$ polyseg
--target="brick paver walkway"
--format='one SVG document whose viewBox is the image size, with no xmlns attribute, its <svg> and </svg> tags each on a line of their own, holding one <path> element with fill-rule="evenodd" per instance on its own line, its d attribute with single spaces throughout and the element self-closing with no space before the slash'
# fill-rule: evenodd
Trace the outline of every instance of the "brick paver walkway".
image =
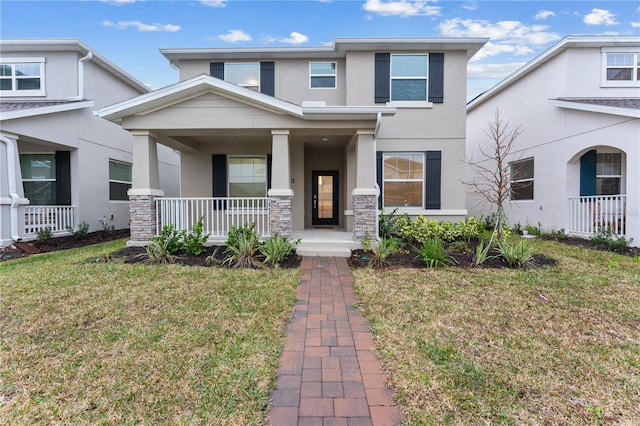
<svg viewBox="0 0 640 426">
<path fill-rule="evenodd" d="M 268 415 L 268 424 L 276 426 L 301 425 L 376 425 L 392 426 L 399 425 L 402 419 L 401 410 L 396 404 L 391 390 L 386 386 L 387 378 L 372 348 L 373 340 L 369 325 L 362 316 L 353 306 L 356 300 L 351 272 L 344 258 L 305 257 L 302 261 L 302 274 L 292 321 L 288 326 L 284 350 L 280 359 L 279 376 L 276 389 L 271 392 L 271 409 Z"/>
</svg>

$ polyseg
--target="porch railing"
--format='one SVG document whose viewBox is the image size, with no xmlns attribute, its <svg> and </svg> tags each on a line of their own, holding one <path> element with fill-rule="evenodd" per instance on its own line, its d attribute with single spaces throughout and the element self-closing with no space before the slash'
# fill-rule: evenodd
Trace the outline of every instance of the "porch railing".
<svg viewBox="0 0 640 426">
<path fill-rule="evenodd" d="M 265 197 L 253 198 L 217 197 L 213 198 L 156 198 L 157 226 L 157 235 L 165 225 L 172 225 L 178 230 L 191 230 L 197 221 L 202 217 L 205 233 L 211 234 L 211 237 L 226 237 L 231 227 L 248 226 L 255 222 L 255 231 L 261 236 L 266 237 L 270 236 L 269 213 L 269 199 Z"/>
<path fill-rule="evenodd" d="M 569 197 L 570 205 L 570 227 L 569 232 L 577 234 L 592 235 L 602 229 L 610 229 L 613 235 L 621 236 L 625 235 L 626 229 L 626 195 L 612 195 L 610 196 L 591 196 Z"/>
<path fill-rule="evenodd" d="M 54 233 L 64 232 L 71 228 L 75 228 L 75 206 L 25 206 L 25 227 L 24 231 L 25 235 L 36 234 L 44 229 L 49 228 Z"/>
</svg>

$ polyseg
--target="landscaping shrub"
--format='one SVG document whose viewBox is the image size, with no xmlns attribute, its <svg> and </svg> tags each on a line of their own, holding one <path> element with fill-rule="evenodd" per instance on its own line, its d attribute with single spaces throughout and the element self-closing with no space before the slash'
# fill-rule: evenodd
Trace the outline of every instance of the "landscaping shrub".
<svg viewBox="0 0 640 426">
<path fill-rule="evenodd" d="M 175 263 L 176 258 L 169 249 L 170 240 L 166 239 L 164 240 L 155 240 L 150 242 L 146 247 L 146 252 L 147 258 L 146 263 L 157 264 L 170 264 Z"/>
<path fill-rule="evenodd" d="M 449 254 L 439 238 L 435 237 L 427 239 L 422 245 L 421 247 L 416 249 L 418 256 L 428 268 L 445 266 L 453 262 L 453 258 Z"/>
<path fill-rule="evenodd" d="M 37 232 L 36 242 L 40 245 L 45 245 L 49 243 L 53 235 L 52 231 L 50 227 L 47 227 Z"/>
<path fill-rule="evenodd" d="M 370 249 L 371 257 L 369 263 L 371 266 L 380 268 L 388 265 L 387 259 L 390 255 L 398 252 L 401 248 L 402 242 L 396 238 L 391 237 L 389 238 L 384 238 L 379 241 L 377 245 L 376 245 Z"/>
<path fill-rule="evenodd" d="M 176 230 L 173 225 L 165 225 L 162 229 L 160 235 L 152 237 L 151 242 L 156 242 L 160 246 L 165 248 L 170 253 L 174 253 L 182 250 L 183 246 L 182 242 L 186 233 L 184 230 L 180 231 Z"/>
<path fill-rule="evenodd" d="M 500 244 L 498 248 L 500 255 L 507 265 L 513 268 L 521 268 L 525 266 L 527 262 L 531 261 L 535 252 L 535 248 L 533 244 L 529 244 L 526 240 L 521 240 L 515 244 L 504 243 Z"/>
<path fill-rule="evenodd" d="M 259 237 L 255 229 L 255 222 L 251 226 L 234 227 L 229 231 L 226 242 L 225 257 L 222 263 L 227 264 L 235 268 L 253 268 L 262 266 L 258 256 L 260 255 L 259 248 L 260 248 Z"/>
<path fill-rule="evenodd" d="M 79 225 L 77 230 L 72 230 L 74 229 L 70 227 L 66 230 L 73 235 L 75 239 L 81 240 L 85 239 L 87 236 L 89 228 L 89 224 L 83 221 Z"/>
<path fill-rule="evenodd" d="M 194 225 L 192 231 L 184 234 L 182 242 L 182 250 L 186 253 L 192 255 L 197 255 L 201 254 L 205 250 L 204 246 L 210 234 L 204 234 L 203 217 L 201 217 Z"/>
<path fill-rule="evenodd" d="M 452 223 L 447 221 L 437 221 L 433 219 L 427 219 L 423 216 L 419 216 L 412 221 L 408 218 L 399 218 L 396 223 L 398 228 L 399 235 L 408 242 L 422 244 L 430 238 L 437 238 L 443 241 L 450 242 L 457 240 L 464 240 L 468 241 L 478 239 L 480 235 L 480 226 L 478 220 L 473 217 L 465 221 L 460 221 L 456 223 Z"/>
<path fill-rule="evenodd" d="M 397 222 L 399 218 L 396 217 L 397 207 L 389 214 L 380 213 L 378 223 L 379 234 L 380 238 L 385 239 L 398 236 L 399 232 Z"/>
<path fill-rule="evenodd" d="M 629 244 L 633 242 L 633 237 L 628 240 L 623 236 L 618 236 L 613 234 L 611 227 L 599 227 L 597 231 L 590 240 L 595 244 L 607 247 L 609 250 L 616 251 L 620 251 L 628 248 Z"/>
<path fill-rule="evenodd" d="M 259 247 L 259 251 L 264 257 L 264 262 L 273 266 L 278 266 L 293 252 L 300 241 L 299 239 L 293 242 L 290 241 L 287 237 L 281 236 L 276 232 L 272 237 L 266 239 Z"/>
</svg>

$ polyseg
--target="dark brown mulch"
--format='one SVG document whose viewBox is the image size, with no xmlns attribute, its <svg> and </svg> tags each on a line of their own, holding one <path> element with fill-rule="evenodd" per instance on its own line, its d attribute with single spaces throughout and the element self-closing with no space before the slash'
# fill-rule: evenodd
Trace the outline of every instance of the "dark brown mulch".
<svg viewBox="0 0 640 426">
<path fill-rule="evenodd" d="M 22 249 L 16 246 L 11 246 L 3 248 L 0 247 L 0 261 L 5 261 L 25 257 L 37 253 L 51 252 L 86 246 L 105 242 L 117 239 L 126 238 L 130 235 L 129 229 L 106 231 L 97 231 L 89 233 L 83 238 L 79 238 L 72 235 L 52 238 L 47 244 L 42 244 L 35 241 L 21 244 Z"/>
</svg>

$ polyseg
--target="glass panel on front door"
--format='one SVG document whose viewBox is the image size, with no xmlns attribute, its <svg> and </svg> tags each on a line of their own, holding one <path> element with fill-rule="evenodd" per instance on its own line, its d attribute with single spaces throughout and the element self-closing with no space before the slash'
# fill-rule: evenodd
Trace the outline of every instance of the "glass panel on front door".
<svg viewBox="0 0 640 426">
<path fill-rule="evenodd" d="M 333 218 L 333 176 L 324 176 L 320 175 L 318 178 L 318 218 L 325 219 L 329 219 Z"/>
<path fill-rule="evenodd" d="M 312 209 L 312 225 L 338 225 L 338 172 L 334 171 L 322 172 L 314 171 L 312 176 L 313 180 L 312 191 L 313 204 Z"/>
</svg>

